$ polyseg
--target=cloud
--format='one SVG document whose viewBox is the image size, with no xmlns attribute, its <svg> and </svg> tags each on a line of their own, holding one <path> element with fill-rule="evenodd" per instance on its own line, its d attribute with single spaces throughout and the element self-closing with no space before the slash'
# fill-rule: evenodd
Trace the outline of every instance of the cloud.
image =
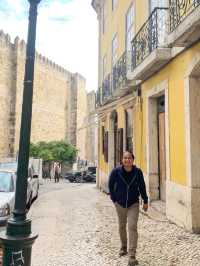
<svg viewBox="0 0 200 266">
<path fill-rule="evenodd" d="M 96 14 L 91 5 L 91 0 L 42 0 L 38 8 L 38 18 L 37 29 L 36 48 L 39 52 L 48 57 L 68 70 L 72 72 L 78 72 L 86 78 L 88 90 L 96 89 L 97 85 L 98 37 L 98 30 Z M 1 3 L 0 5 L 0 24 L 3 30 L 9 33 L 13 38 L 18 34 L 20 38 L 27 39 L 28 9 L 28 1 L 20 0 L 15 1 L 11 0 L 5 0 L 4 11 Z M 1 16 L 3 13 L 5 17 Z"/>
</svg>

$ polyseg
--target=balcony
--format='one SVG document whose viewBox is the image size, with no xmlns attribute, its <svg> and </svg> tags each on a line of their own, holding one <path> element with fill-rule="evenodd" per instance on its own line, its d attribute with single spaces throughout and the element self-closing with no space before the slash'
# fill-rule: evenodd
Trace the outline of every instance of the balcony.
<svg viewBox="0 0 200 266">
<path fill-rule="evenodd" d="M 108 74 L 102 83 L 101 94 L 101 104 L 104 104 L 109 101 L 112 95 L 112 89 L 111 74 Z"/>
<path fill-rule="evenodd" d="M 115 100 L 116 99 L 125 95 L 130 92 L 131 87 L 133 86 L 133 82 L 127 80 L 127 69 L 129 68 L 127 58 L 128 53 L 124 52 L 113 67 L 111 73 L 107 75 L 105 79 L 103 80 L 102 85 L 98 90 L 96 94 L 96 107 L 98 107 L 105 104 Z"/>
<path fill-rule="evenodd" d="M 164 65 L 170 60 L 171 56 L 171 49 L 167 46 L 168 24 L 168 8 L 155 8 L 148 19 L 136 35 L 132 41 L 132 49 L 131 68 L 126 75 L 129 80 L 145 80 L 160 69 Z"/>
<path fill-rule="evenodd" d="M 102 103 L 101 96 L 101 88 L 99 88 L 96 93 L 95 96 L 95 107 L 97 108 L 101 106 L 101 101 Z"/>
<path fill-rule="evenodd" d="M 186 47 L 190 45 L 196 41 L 200 38 L 200 0 L 170 0 L 169 2 L 170 24 L 170 33 L 168 37 L 168 44 L 171 46 L 179 46 Z"/>
<path fill-rule="evenodd" d="M 124 95 L 129 92 L 129 89 L 131 85 L 129 81 L 127 79 L 128 61 L 127 59 L 128 57 L 128 53 L 125 51 L 122 55 L 118 60 L 116 64 L 113 66 L 112 73 L 112 93 L 113 97 L 119 97 Z"/>
</svg>

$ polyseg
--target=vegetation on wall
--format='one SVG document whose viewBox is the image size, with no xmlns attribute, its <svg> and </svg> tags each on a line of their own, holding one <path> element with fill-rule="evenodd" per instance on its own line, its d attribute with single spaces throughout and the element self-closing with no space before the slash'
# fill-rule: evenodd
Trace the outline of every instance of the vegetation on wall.
<svg viewBox="0 0 200 266">
<path fill-rule="evenodd" d="M 35 144 L 31 143 L 30 146 L 30 157 L 38 158 L 42 158 L 44 162 L 51 162 L 56 161 L 61 163 L 66 162 L 70 164 L 74 162 L 76 158 L 77 151 L 75 147 L 65 141 L 52 141 L 50 142 L 39 142 Z"/>
</svg>

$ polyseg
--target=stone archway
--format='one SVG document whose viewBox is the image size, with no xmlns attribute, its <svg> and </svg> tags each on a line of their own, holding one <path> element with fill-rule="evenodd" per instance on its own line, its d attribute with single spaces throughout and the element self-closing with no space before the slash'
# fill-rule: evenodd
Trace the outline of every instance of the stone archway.
<svg viewBox="0 0 200 266">
<path fill-rule="evenodd" d="M 200 54 L 197 54 L 189 66 L 187 74 L 185 78 L 185 108 L 186 126 L 185 124 L 186 132 L 186 159 L 188 182 L 187 180 L 189 203 L 189 213 L 190 217 L 188 220 L 188 229 L 189 229 L 195 232 L 200 232 Z"/>
</svg>

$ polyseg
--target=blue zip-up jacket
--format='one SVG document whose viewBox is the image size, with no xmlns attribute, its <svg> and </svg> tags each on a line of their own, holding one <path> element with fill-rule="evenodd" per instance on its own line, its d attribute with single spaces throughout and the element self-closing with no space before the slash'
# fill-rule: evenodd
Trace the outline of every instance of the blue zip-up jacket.
<svg viewBox="0 0 200 266">
<path fill-rule="evenodd" d="M 109 180 L 109 190 L 111 199 L 114 203 L 116 202 L 123 207 L 126 208 L 130 207 L 133 203 L 139 202 L 139 197 L 141 194 L 142 200 L 143 198 L 144 203 L 148 203 L 148 197 L 146 192 L 146 188 L 142 171 L 134 165 L 131 172 L 126 172 L 123 166 L 119 166 L 119 167 L 113 169 L 110 175 Z"/>
</svg>

